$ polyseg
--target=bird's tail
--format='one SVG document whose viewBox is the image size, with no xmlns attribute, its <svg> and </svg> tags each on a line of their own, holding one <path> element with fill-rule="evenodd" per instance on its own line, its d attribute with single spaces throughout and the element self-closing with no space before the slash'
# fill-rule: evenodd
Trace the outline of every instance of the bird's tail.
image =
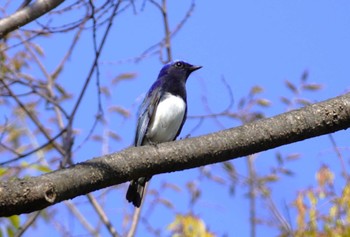
<svg viewBox="0 0 350 237">
<path fill-rule="evenodd" d="M 132 180 L 127 191 L 126 195 L 126 199 L 130 202 L 132 202 L 135 207 L 140 207 L 144 193 L 145 188 L 147 181 L 149 181 L 150 178 L 142 177 L 135 180 Z"/>
</svg>

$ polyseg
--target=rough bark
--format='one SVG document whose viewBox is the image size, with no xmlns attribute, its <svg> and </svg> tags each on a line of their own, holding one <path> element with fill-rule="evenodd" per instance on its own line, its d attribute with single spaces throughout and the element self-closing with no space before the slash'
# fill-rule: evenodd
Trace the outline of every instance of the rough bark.
<svg viewBox="0 0 350 237">
<path fill-rule="evenodd" d="M 50 11 L 65 1 L 63 0 L 36 0 L 34 3 L 21 9 L 9 16 L 4 18 L 0 19 L 0 39 L 1 39 L 7 34 L 10 32 L 15 30 L 28 23 L 33 21 L 43 15 Z"/>
<path fill-rule="evenodd" d="M 113 185 L 119 184 L 138 177 L 182 170 L 233 159 L 298 141 L 330 133 L 350 127 L 350 93 L 342 96 L 279 115 L 271 118 L 264 119 L 234 128 L 225 130 L 204 136 L 151 146 L 135 147 L 126 149 L 116 153 L 92 159 L 74 166 L 36 177 L 21 179 L 14 179 L 0 183 L 0 216 L 7 216 L 35 211 L 65 200 Z"/>
</svg>

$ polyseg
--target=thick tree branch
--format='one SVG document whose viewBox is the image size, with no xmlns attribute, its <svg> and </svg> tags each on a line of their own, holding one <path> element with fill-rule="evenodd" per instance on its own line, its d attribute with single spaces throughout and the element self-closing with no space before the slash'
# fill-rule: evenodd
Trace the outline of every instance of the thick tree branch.
<svg viewBox="0 0 350 237">
<path fill-rule="evenodd" d="M 36 19 L 45 14 L 56 7 L 61 4 L 65 0 L 36 0 L 34 3 L 19 10 L 13 14 L 5 18 L 1 19 L 0 20 L 0 39 L 1 39 L 8 33 L 15 30 L 24 25 Z"/>
<path fill-rule="evenodd" d="M 135 147 L 126 149 L 119 152 L 90 160 L 76 165 L 70 168 L 63 169 L 37 177 L 21 179 L 13 179 L 0 183 L 0 216 L 7 216 L 35 211 L 65 200 L 113 185 L 120 184 L 137 177 L 181 170 L 192 168 L 236 158 L 306 139 L 330 133 L 350 127 L 350 93 L 342 96 L 273 117 L 261 120 L 238 127 L 199 137 L 151 146 Z"/>
</svg>

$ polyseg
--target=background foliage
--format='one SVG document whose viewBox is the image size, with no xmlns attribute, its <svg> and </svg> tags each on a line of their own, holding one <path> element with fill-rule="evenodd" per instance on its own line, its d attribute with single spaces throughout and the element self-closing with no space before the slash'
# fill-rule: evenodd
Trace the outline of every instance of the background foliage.
<svg viewBox="0 0 350 237">
<path fill-rule="evenodd" d="M 155 78 L 162 64 L 177 57 L 205 67 L 188 82 L 189 117 L 180 138 L 195 136 L 235 126 L 304 106 L 348 91 L 349 19 L 349 4 L 318 3 L 270 2 L 227 2 L 218 4 L 213 2 L 141 1 L 80 1 L 66 2 L 37 20 L 9 34 L 0 41 L 0 110 L 2 115 L 0 119 L 1 180 L 39 175 L 103 154 L 114 152 L 131 145 L 136 121 L 136 112 L 143 95 Z M 67 236 L 133 236 L 132 226 L 138 223 L 137 236 L 195 236 L 234 236 L 237 232 L 241 236 L 349 236 L 349 191 L 348 178 L 349 136 L 346 131 L 298 143 L 238 160 L 155 177 L 152 181 L 140 216 L 135 215 L 134 210 L 124 199 L 126 185 L 113 187 L 67 201 L 36 213 L 0 219 L 0 236 L 38 235 Z M 19 2 L 5 1 L 1 8 L 1 17 L 5 17 L 17 10 Z"/>
</svg>

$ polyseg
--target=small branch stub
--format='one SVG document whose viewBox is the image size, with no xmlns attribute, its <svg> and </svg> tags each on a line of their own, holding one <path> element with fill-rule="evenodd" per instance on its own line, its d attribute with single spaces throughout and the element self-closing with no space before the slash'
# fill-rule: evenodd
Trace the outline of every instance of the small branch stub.
<svg viewBox="0 0 350 237">
<path fill-rule="evenodd" d="M 52 204 L 52 203 L 56 203 L 55 202 L 57 195 L 55 191 L 54 185 L 51 183 L 49 183 L 45 192 L 44 196 L 46 200 L 47 201 Z"/>
</svg>

